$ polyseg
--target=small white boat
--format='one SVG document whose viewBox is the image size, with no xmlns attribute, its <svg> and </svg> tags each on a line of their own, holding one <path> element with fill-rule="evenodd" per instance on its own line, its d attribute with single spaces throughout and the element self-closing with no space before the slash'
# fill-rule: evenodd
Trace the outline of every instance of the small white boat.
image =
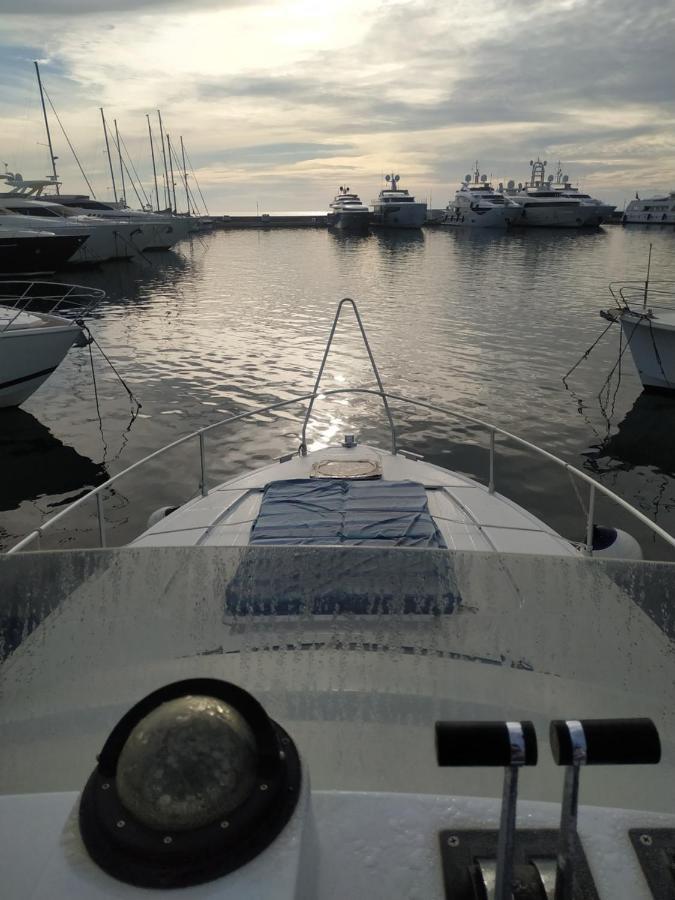
<svg viewBox="0 0 675 900">
<path fill-rule="evenodd" d="M 467 174 L 453 201 L 448 204 L 445 216 L 439 224 L 450 227 L 468 227 L 505 228 L 517 222 L 523 215 L 522 209 L 514 200 L 504 195 L 503 191 L 496 191 L 489 182 L 486 175 L 481 176 L 477 161 L 473 177 Z"/>
<path fill-rule="evenodd" d="M 380 227 L 403 228 L 419 228 L 426 222 L 427 208 L 427 203 L 415 201 L 414 196 L 410 195 L 407 189 L 403 189 L 399 187 L 400 176 L 396 174 L 386 174 L 385 179 L 386 185 L 379 193 L 377 198 L 373 202 L 373 211 L 372 224 Z"/>
<path fill-rule="evenodd" d="M 622 217 L 623 224 L 662 225 L 675 225 L 675 190 L 668 193 L 663 193 L 649 198 L 640 198 L 637 193 L 634 199 L 629 202 Z"/>
<path fill-rule="evenodd" d="M 647 275 L 647 282 L 615 282 L 610 285 L 610 291 L 616 303 L 614 307 L 600 312 L 604 319 L 620 324 L 625 342 L 630 351 L 644 389 L 648 391 L 659 391 L 675 394 L 675 286 L 674 282 L 650 281 Z"/>
<path fill-rule="evenodd" d="M 370 222 L 370 212 L 367 206 L 362 203 L 358 195 L 351 192 L 349 187 L 341 185 L 337 194 L 329 205 L 330 209 L 328 220 L 331 227 L 343 230 L 366 231 Z"/>
<path fill-rule="evenodd" d="M 82 286 L 40 282 L 0 282 L 0 408 L 17 407 L 31 396 L 60 364 L 73 344 L 85 340 L 80 318 L 105 296 L 103 291 Z M 76 310 L 78 321 L 61 314 Z"/>
</svg>

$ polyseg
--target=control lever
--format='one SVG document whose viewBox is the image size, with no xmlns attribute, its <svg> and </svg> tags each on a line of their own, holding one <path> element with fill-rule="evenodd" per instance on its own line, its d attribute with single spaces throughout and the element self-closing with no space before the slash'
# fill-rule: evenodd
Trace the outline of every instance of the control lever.
<svg viewBox="0 0 675 900">
<path fill-rule="evenodd" d="M 531 721 L 515 722 L 492 721 L 484 722 L 451 721 L 435 723 L 438 766 L 504 767 L 504 776 L 494 895 L 495 900 L 511 900 L 512 894 L 513 859 L 519 768 L 524 765 L 532 766 L 537 764 L 537 741 L 534 727 Z"/>
<path fill-rule="evenodd" d="M 556 765 L 566 767 L 562 802 L 557 863 L 555 900 L 571 900 L 574 896 L 574 848 L 577 838 L 577 818 L 580 770 L 582 765 L 621 765 L 658 763 L 662 754 L 658 732 L 652 721 L 646 718 L 630 719 L 553 720 L 550 726 L 550 738 L 551 748 Z"/>
</svg>

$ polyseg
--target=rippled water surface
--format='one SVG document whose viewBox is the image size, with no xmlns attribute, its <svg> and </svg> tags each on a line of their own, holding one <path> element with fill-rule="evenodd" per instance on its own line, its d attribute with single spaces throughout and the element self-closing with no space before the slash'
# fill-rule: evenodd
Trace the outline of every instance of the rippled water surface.
<svg viewBox="0 0 675 900">
<path fill-rule="evenodd" d="M 387 389 L 491 421 L 562 457 L 602 481 L 668 530 L 675 533 L 675 399 L 643 393 L 629 353 L 605 390 L 599 395 L 618 357 L 618 329 L 614 326 L 564 387 L 562 378 L 605 327 L 597 312 L 610 304 L 608 281 L 644 277 L 649 243 L 653 243 L 652 278 L 675 279 L 675 232 L 612 228 L 589 233 L 532 231 L 521 235 L 436 231 L 348 237 L 319 230 L 221 231 L 181 243 L 173 252 L 92 270 L 68 272 L 67 280 L 104 287 L 109 295 L 90 320 L 91 331 L 143 406 L 131 423 L 133 405 L 105 361 L 94 351 L 99 420 L 88 348 L 72 348 L 62 365 L 19 411 L 0 411 L 0 545 L 6 547 L 89 488 L 180 436 L 223 418 L 310 391 L 338 300 L 345 296 L 356 298 Z M 109 543 L 123 543 L 142 529 L 151 510 L 193 496 L 199 481 L 199 447 L 194 440 L 154 460 L 105 496 Z M 568 478 L 551 464 L 498 439 L 497 489 L 527 506 L 571 538 L 583 538 L 583 512 Z M 302 416 L 299 406 L 241 421 L 208 437 L 206 457 L 211 484 L 298 447 Z M 488 460 L 485 430 L 444 415 L 395 404 L 401 445 L 436 463 L 485 478 Z M 346 395 L 318 402 L 307 434 L 315 445 L 339 439 L 345 431 L 386 447 L 389 434 L 376 399 Z M 351 317 L 345 317 L 326 370 L 326 389 L 372 385 L 367 359 Z M 93 504 L 56 530 L 45 546 L 93 546 L 98 539 Z M 666 558 L 668 553 L 618 511 L 601 500 L 597 520 L 626 527 L 638 536 L 648 556 Z"/>
</svg>

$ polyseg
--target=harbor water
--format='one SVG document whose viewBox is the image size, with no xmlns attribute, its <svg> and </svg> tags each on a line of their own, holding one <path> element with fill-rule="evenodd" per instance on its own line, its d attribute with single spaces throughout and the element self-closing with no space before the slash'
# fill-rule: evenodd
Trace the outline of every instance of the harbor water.
<svg viewBox="0 0 675 900">
<path fill-rule="evenodd" d="M 348 295 L 357 301 L 386 389 L 492 422 L 561 457 L 600 481 L 671 533 L 675 533 L 675 397 L 644 394 L 629 351 L 619 364 L 619 327 L 614 326 L 564 384 L 563 378 L 607 325 L 598 312 L 612 305 L 607 282 L 644 279 L 649 245 L 653 242 L 652 279 L 675 280 L 674 231 L 611 227 L 591 232 L 531 230 L 515 234 L 442 230 L 349 236 L 323 230 L 217 231 L 179 243 L 174 251 L 86 270 L 73 269 L 55 279 L 105 288 L 108 295 L 87 324 L 141 405 L 139 411 L 96 348 L 73 348 L 59 368 L 19 410 L 0 410 L 0 547 L 5 549 L 92 487 L 146 455 L 204 425 L 311 391 L 338 300 Z M 124 544 L 144 528 L 149 514 L 161 505 L 177 505 L 195 494 L 199 483 L 199 445 L 193 440 L 153 460 L 104 495 L 108 543 Z M 584 540 L 587 487 L 574 488 L 567 474 L 548 461 L 497 438 L 496 489 L 519 502 L 571 539 Z M 210 485 L 298 448 L 304 406 L 299 405 L 241 420 L 209 435 L 205 444 Z M 488 434 L 482 427 L 442 414 L 394 403 L 400 447 L 423 455 L 427 460 L 487 480 Z M 334 442 L 353 432 L 359 440 L 389 446 L 388 426 L 377 398 L 346 394 L 317 402 L 308 431 L 311 446 Z M 327 364 L 325 389 L 373 386 L 374 380 L 352 316 L 345 315 Z M 96 546 L 99 539 L 94 503 L 56 527 L 44 547 Z M 595 520 L 636 534 L 648 558 L 673 558 L 670 552 L 624 512 L 600 498 Z"/>
</svg>

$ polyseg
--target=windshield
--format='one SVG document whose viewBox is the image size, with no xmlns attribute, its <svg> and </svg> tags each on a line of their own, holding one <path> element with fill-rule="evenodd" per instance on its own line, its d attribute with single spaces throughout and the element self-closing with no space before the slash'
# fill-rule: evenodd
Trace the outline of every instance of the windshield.
<svg viewBox="0 0 675 900">
<path fill-rule="evenodd" d="M 628 775 L 621 767 L 584 778 L 583 803 L 620 807 L 666 809 L 674 774 L 675 711 L 672 704 L 675 578 L 673 564 L 420 550 L 341 547 L 176 547 L 22 554 L 0 558 L 4 690 L 0 768 L 4 792 L 75 790 L 82 786 L 109 731 L 126 710 L 149 691 L 181 678 L 208 676 L 233 681 L 253 693 L 296 739 L 317 788 L 499 795 L 501 773 L 463 769 L 454 780 L 434 762 L 433 725 L 437 719 L 533 719 L 540 738 L 540 764 L 522 779 L 523 797 L 558 801 L 561 775 L 553 768 L 547 746 L 550 719 L 652 716 L 662 735 L 664 762 Z"/>
</svg>

